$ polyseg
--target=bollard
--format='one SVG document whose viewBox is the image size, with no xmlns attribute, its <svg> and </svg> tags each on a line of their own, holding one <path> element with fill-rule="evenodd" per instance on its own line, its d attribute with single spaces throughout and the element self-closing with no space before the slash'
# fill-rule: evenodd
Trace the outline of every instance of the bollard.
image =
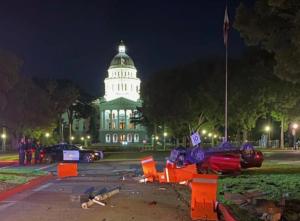
<svg viewBox="0 0 300 221">
<path fill-rule="evenodd" d="M 217 221 L 216 203 L 217 191 L 217 181 L 218 177 L 219 176 L 215 175 L 194 174 L 191 185 L 192 186 L 191 205 L 191 216 L 192 220 L 200 220 L 213 221 Z"/>
<path fill-rule="evenodd" d="M 78 170 L 77 163 L 59 163 L 57 167 L 57 173 L 60 178 L 75 176 L 78 176 Z"/>
<path fill-rule="evenodd" d="M 150 156 L 143 158 L 141 161 L 141 162 L 144 175 L 146 178 L 150 178 L 150 177 L 154 179 L 152 179 L 153 180 L 157 179 L 157 175 L 156 164 L 152 156 Z M 151 182 L 151 179 L 149 181 Z"/>
</svg>

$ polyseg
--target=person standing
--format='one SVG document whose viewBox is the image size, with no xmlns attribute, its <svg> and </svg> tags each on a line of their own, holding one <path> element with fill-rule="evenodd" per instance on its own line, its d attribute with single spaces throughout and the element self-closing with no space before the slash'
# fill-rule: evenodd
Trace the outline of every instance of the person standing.
<svg viewBox="0 0 300 221">
<path fill-rule="evenodd" d="M 33 152 L 32 147 L 32 140 L 30 139 L 28 139 L 26 143 L 26 164 L 31 165 L 32 157 L 32 150 Z"/>
<path fill-rule="evenodd" d="M 19 159 L 19 165 L 20 165 L 24 166 L 25 158 L 25 153 L 26 149 L 25 151 L 26 147 L 25 138 L 21 138 L 21 139 L 18 145 Z"/>
<path fill-rule="evenodd" d="M 40 147 L 41 149 L 40 141 L 36 141 L 34 147 L 35 145 L 34 160 L 35 164 L 40 163 Z"/>
</svg>

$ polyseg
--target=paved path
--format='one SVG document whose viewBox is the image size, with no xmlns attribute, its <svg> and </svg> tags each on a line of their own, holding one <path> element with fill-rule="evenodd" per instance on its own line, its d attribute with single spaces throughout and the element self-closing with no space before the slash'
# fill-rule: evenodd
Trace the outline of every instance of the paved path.
<svg viewBox="0 0 300 221">
<path fill-rule="evenodd" d="M 189 215 L 189 210 L 185 202 L 178 200 L 177 195 L 171 185 L 147 184 L 139 184 L 130 177 L 140 172 L 139 162 L 125 162 L 119 163 L 101 162 L 90 164 L 80 164 L 79 169 L 80 177 L 67 178 L 62 180 L 58 179 L 52 181 L 34 189 L 17 195 L 4 202 L 0 203 L 0 221 L 29 221 L 35 221 L 39 220 L 48 221 L 65 221 L 69 220 L 74 221 L 81 220 L 94 221 L 145 220 L 171 220 L 190 220 Z M 96 205 L 87 210 L 81 209 L 80 205 L 75 196 L 92 186 L 102 189 L 104 187 L 110 189 L 121 185 L 121 192 L 107 201 L 107 206 L 103 207 Z M 54 167 L 45 169 L 55 171 Z"/>
</svg>

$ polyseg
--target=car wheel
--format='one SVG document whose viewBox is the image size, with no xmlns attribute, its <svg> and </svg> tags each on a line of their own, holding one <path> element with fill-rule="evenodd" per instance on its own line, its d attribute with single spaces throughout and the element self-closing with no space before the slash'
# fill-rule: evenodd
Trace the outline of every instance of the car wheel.
<svg viewBox="0 0 300 221">
<path fill-rule="evenodd" d="M 53 157 L 50 155 L 46 155 L 44 159 L 44 162 L 48 164 L 50 164 L 54 162 Z"/>
<path fill-rule="evenodd" d="M 93 162 L 93 158 L 91 154 L 85 154 L 83 158 L 83 162 L 89 163 Z"/>
</svg>

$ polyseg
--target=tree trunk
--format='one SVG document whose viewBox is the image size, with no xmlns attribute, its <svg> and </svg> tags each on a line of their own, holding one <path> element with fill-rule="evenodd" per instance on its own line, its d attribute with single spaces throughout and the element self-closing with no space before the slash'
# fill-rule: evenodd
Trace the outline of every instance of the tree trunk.
<svg viewBox="0 0 300 221">
<path fill-rule="evenodd" d="M 154 137 L 153 148 L 154 152 L 157 148 L 157 139 L 156 141 L 157 133 L 157 125 L 158 124 L 154 123 Z"/>
<path fill-rule="evenodd" d="M 243 142 L 244 144 L 247 140 L 248 135 L 248 131 L 245 129 L 243 129 Z"/>
<path fill-rule="evenodd" d="M 281 125 L 280 140 L 280 148 L 283 149 L 284 147 L 284 118 L 282 118 L 281 121 Z"/>
</svg>

